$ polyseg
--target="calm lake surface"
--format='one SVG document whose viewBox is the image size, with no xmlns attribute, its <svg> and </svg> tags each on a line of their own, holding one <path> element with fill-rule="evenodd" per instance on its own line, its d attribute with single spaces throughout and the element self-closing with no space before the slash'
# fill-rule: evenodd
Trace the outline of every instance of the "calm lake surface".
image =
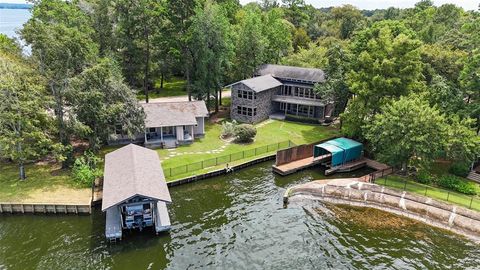
<svg viewBox="0 0 480 270">
<path fill-rule="evenodd" d="M 480 250 L 478 246 L 458 236 L 415 222 L 371 209 L 360 209 L 330 206 L 326 207 L 319 203 L 305 203 L 283 207 L 282 196 L 287 186 L 323 178 L 321 169 L 304 171 L 289 177 L 278 177 L 271 172 L 271 162 L 266 162 L 229 175 L 171 188 L 173 203 L 169 209 L 172 225 L 171 232 L 156 237 L 152 231 L 130 233 L 120 242 L 109 244 L 104 239 L 104 217 L 98 209 L 90 216 L 0 215 L 0 269 L 210 269 L 418 269 L 480 269 Z"/>
<path fill-rule="evenodd" d="M 19 37 L 16 33 L 17 30 L 21 29 L 23 24 L 26 23 L 31 16 L 30 10 L 26 9 L 0 9 L 0 33 L 5 34 L 10 37 Z"/>
</svg>

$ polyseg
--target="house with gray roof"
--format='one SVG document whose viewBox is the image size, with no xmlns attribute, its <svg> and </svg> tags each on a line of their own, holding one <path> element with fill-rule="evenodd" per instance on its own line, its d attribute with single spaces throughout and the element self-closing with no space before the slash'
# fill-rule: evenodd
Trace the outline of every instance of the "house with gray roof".
<svg viewBox="0 0 480 270">
<path fill-rule="evenodd" d="M 292 119 L 305 120 L 317 122 L 322 122 L 333 115 L 334 111 L 334 103 L 323 99 L 313 91 L 315 84 L 325 82 L 325 74 L 321 69 L 296 67 L 290 66 L 266 64 L 261 66 L 255 73 L 254 77 L 237 82 L 227 86 L 232 89 L 231 118 L 240 122 L 255 123 L 262 121 L 269 118 L 284 119 L 288 118 Z"/>
<path fill-rule="evenodd" d="M 102 211 L 106 213 L 105 237 L 110 240 L 122 239 L 122 231 L 125 229 L 142 229 L 148 227 L 154 227 L 156 233 L 170 229 L 171 226 L 166 204 L 172 202 L 158 154 L 154 151 L 134 144 L 130 144 L 105 155 L 105 161 L 103 183 Z"/>
<path fill-rule="evenodd" d="M 205 122 L 209 115 L 206 105 L 204 101 L 184 101 L 180 102 L 168 102 L 146 103 L 141 104 L 146 116 L 145 123 L 145 132 L 137 135 L 133 142 L 142 143 L 147 147 L 152 148 L 159 147 L 168 148 L 172 148 L 179 145 L 193 143 L 194 139 L 205 135 Z M 129 143 L 133 141 L 119 129 L 110 141 L 111 144 Z"/>
</svg>

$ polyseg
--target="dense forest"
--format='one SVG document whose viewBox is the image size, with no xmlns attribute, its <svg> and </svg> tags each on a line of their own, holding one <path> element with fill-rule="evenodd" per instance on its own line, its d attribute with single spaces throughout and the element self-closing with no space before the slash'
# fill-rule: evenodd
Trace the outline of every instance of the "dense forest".
<svg viewBox="0 0 480 270">
<path fill-rule="evenodd" d="M 340 112 L 340 127 L 346 135 L 368 143 L 369 149 L 381 159 L 393 165 L 405 168 L 413 162 L 418 166 L 426 166 L 438 157 L 469 163 L 477 159 L 480 151 L 480 12 L 466 11 L 452 4 L 437 7 L 429 0 L 420 1 L 412 8 L 363 11 L 349 5 L 319 10 L 301 0 L 266 0 L 241 6 L 237 0 L 86 0 L 80 1 L 44 0 L 34 2 L 31 18 L 19 33 L 31 48 L 31 56 L 23 56 L 17 42 L 0 35 L 0 155 L 19 164 L 48 155 L 53 155 L 67 167 L 73 162 L 72 138 L 87 139 L 92 151 L 98 151 L 118 125 L 130 135 L 143 129 L 143 112 L 136 101 L 136 92 L 142 92 L 148 101 L 151 91 L 162 91 L 164 79 L 181 75 L 186 81 L 186 91 L 191 99 L 206 99 L 212 110 L 218 110 L 222 88 L 229 83 L 252 76 L 256 68 L 265 62 L 324 69 L 328 81 L 315 87 L 323 98 L 335 101 Z"/>
</svg>

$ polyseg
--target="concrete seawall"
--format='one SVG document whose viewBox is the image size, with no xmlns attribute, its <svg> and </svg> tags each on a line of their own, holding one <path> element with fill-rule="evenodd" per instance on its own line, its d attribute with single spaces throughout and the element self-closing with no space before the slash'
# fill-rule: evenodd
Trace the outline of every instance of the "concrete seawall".
<svg viewBox="0 0 480 270">
<path fill-rule="evenodd" d="M 480 244 L 480 213 L 458 206 L 434 200 L 430 198 L 405 192 L 390 189 L 374 184 L 359 182 L 354 179 L 339 179 L 328 181 L 315 181 L 289 188 L 284 195 L 284 202 L 306 199 L 313 200 L 318 200 L 331 203 L 374 208 L 410 218 L 423 222 L 429 225 L 448 230 L 466 237 Z"/>
</svg>

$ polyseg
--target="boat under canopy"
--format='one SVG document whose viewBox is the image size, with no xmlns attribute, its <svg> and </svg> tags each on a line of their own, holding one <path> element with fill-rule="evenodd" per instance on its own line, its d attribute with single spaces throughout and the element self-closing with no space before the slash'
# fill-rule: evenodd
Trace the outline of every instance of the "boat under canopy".
<svg viewBox="0 0 480 270">
<path fill-rule="evenodd" d="M 112 240 L 122 239 L 122 233 L 124 229 L 137 229 L 141 230 L 147 227 L 153 227 L 157 233 L 164 231 L 169 230 L 171 226 L 167 208 L 167 203 L 171 203 L 171 199 L 157 152 L 149 149 L 132 144 L 130 144 L 106 155 L 105 162 L 103 189 L 102 211 L 106 212 L 106 220 L 105 235 L 107 239 Z"/>
</svg>

